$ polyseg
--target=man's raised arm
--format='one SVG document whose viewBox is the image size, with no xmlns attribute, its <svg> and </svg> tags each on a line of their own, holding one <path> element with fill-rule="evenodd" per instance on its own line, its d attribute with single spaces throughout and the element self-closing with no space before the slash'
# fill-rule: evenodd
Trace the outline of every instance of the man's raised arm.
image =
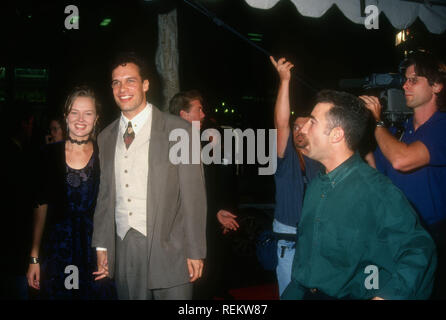
<svg viewBox="0 0 446 320">
<path fill-rule="evenodd" d="M 280 82 L 274 112 L 274 119 L 275 127 L 277 130 L 277 151 L 278 157 L 283 158 L 290 132 L 289 118 L 290 118 L 289 85 L 291 77 L 291 73 L 290 71 L 294 66 L 291 62 L 287 62 L 285 58 L 281 58 L 276 62 L 273 57 L 269 57 L 271 62 L 277 71 L 280 79 Z"/>
<path fill-rule="evenodd" d="M 420 141 L 416 141 L 410 144 L 407 144 L 398 140 L 384 127 L 376 127 L 375 132 L 375 138 L 383 154 L 391 164 L 394 169 L 402 172 L 406 172 L 417 169 L 429 164 L 430 160 L 430 155 L 429 151 L 424 143 Z M 381 111 L 382 107 L 377 97 L 369 96 L 359 96 L 365 102 L 366 106 L 371 112 L 376 121 L 381 121 Z"/>
</svg>

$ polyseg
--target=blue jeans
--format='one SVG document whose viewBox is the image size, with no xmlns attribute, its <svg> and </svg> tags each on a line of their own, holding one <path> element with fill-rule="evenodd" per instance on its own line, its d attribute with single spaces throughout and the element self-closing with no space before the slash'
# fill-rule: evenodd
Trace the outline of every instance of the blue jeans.
<svg viewBox="0 0 446 320">
<path fill-rule="evenodd" d="M 278 260 L 278 264 L 276 268 L 276 272 L 279 288 L 279 294 L 281 295 L 291 281 L 291 275 L 292 267 L 294 256 L 296 243 L 294 242 L 283 240 L 278 240 L 277 250 Z M 285 233 L 296 234 L 296 228 L 294 227 L 283 224 L 276 220 L 273 220 L 273 231 L 279 233 Z"/>
</svg>

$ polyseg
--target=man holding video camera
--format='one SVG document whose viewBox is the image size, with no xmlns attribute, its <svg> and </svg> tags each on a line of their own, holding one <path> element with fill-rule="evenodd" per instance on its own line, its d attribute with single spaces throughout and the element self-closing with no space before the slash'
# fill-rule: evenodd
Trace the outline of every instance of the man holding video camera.
<svg viewBox="0 0 446 320">
<path fill-rule="evenodd" d="M 414 115 L 405 122 L 404 130 L 400 139 L 395 138 L 385 125 L 381 118 L 381 105 L 378 98 L 370 96 L 360 96 L 376 120 L 375 136 L 378 146 L 374 154 L 377 169 L 387 175 L 397 187 L 402 190 L 420 216 L 421 220 L 436 242 L 438 255 L 438 268 L 432 298 L 443 300 L 446 296 L 445 274 L 441 274 L 444 264 L 446 248 L 446 112 L 446 93 L 446 66 L 431 54 L 423 52 L 416 52 L 408 57 L 403 63 L 406 80 L 403 87 L 407 106 L 414 110 Z"/>
</svg>

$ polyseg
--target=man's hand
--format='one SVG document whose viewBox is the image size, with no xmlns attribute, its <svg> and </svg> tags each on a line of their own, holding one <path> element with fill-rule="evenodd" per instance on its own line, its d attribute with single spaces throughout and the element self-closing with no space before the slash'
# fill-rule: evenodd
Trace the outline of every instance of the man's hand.
<svg viewBox="0 0 446 320">
<path fill-rule="evenodd" d="M 28 267 L 27 275 L 28 285 L 33 288 L 39 290 L 40 288 L 40 264 L 36 263 L 38 264 L 29 264 L 29 269 Z"/>
<path fill-rule="evenodd" d="M 285 58 L 281 58 L 276 62 L 272 56 L 270 56 L 270 60 L 273 65 L 276 69 L 279 75 L 281 81 L 289 81 L 291 78 L 291 74 L 290 70 L 295 66 L 290 62 L 287 62 Z"/>
<path fill-rule="evenodd" d="M 371 111 L 373 116 L 376 121 L 381 121 L 381 113 L 382 107 L 380 102 L 378 98 L 373 96 L 367 96 L 363 95 L 358 97 L 363 100 L 366 104 L 366 108 L 370 110 Z"/>
<path fill-rule="evenodd" d="M 187 258 L 187 264 L 190 278 L 190 282 L 194 282 L 195 281 L 202 276 L 203 266 L 203 260 L 200 259 L 198 260 L 191 259 Z"/>
<path fill-rule="evenodd" d="M 94 280 L 99 280 L 109 276 L 108 265 L 107 255 L 107 251 L 103 250 L 98 250 L 97 253 L 97 261 L 98 271 L 92 273 L 96 276 Z"/>
<path fill-rule="evenodd" d="M 223 227 L 223 234 L 225 234 L 230 231 L 230 230 L 235 231 L 239 228 L 239 225 L 235 219 L 237 216 L 233 214 L 228 211 L 221 209 L 217 214 L 217 218 L 220 223 Z"/>
</svg>

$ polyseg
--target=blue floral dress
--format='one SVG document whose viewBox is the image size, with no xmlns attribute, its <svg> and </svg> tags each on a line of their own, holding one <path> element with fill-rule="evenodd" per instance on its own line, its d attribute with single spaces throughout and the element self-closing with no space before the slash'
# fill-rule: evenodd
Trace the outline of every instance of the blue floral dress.
<svg viewBox="0 0 446 320">
<path fill-rule="evenodd" d="M 66 180 L 67 202 L 66 211 L 59 216 L 56 222 L 45 225 L 45 240 L 42 245 L 43 259 L 41 263 L 40 299 L 74 299 L 93 300 L 116 299 L 116 291 L 113 281 L 107 278 L 95 282 L 93 272 L 97 270 L 96 251 L 91 245 L 93 226 L 93 217 L 99 185 L 99 168 L 93 164 L 98 160 L 95 153 L 83 169 L 73 169 L 66 165 Z"/>
</svg>

